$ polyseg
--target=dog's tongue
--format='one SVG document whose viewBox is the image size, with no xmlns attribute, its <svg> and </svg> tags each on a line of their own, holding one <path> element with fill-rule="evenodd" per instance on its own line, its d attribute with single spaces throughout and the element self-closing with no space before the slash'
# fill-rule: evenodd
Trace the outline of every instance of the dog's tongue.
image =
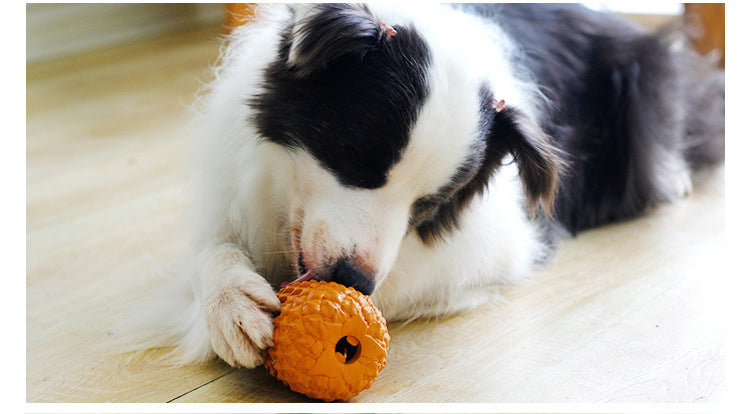
<svg viewBox="0 0 750 414">
<path fill-rule="evenodd" d="M 282 288 L 292 284 L 295 283 L 310 280 L 314 277 L 311 271 L 307 271 L 307 272 L 303 274 L 293 281 L 291 282 L 285 282 L 281 284 Z"/>
</svg>

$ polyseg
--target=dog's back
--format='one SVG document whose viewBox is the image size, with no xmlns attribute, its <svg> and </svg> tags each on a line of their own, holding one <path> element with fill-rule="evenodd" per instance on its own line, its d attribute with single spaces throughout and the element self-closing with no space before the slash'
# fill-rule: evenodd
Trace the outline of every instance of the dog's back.
<svg viewBox="0 0 750 414">
<path fill-rule="evenodd" d="M 499 24 L 513 38 L 519 49 L 515 62 L 516 68 L 530 80 L 538 84 L 547 101 L 543 127 L 567 156 L 567 173 L 562 176 L 555 207 L 555 221 L 571 234 L 601 224 L 637 216 L 656 203 L 675 200 L 691 190 L 690 172 L 721 162 L 724 156 L 724 89 L 723 72 L 712 68 L 710 63 L 689 49 L 679 27 L 668 27 L 656 33 L 650 33 L 623 19 L 571 4 L 523 4 L 503 5 L 481 4 L 464 7 Z"/>
</svg>

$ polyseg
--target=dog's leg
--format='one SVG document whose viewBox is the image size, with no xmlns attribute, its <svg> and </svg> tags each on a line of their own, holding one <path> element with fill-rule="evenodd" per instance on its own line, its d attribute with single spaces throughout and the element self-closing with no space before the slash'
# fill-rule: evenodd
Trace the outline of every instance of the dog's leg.
<svg viewBox="0 0 750 414">
<path fill-rule="evenodd" d="M 200 255 L 197 277 L 199 293 L 197 297 L 201 300 L 202 309 L 211 344 L 215 353 L 232 366 L 254 367 L 262 363 L 265 350 L 273 344 L 273 318 L 280 308 L 280 303 L 269 283 L 255 271 L 250 260 L 238 245 L 230 243 L 223 243 L 206 247 Z"/>
</svg>

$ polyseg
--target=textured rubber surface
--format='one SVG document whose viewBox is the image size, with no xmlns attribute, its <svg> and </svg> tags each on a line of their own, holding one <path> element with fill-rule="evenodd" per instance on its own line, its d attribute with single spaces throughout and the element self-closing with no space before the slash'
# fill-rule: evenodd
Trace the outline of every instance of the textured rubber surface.
<svg viewBox="0 0 750 414">
<path fill-rule="evenodd" d="M 311 280 L 285 286 L 277 294 L 282 303 L 281 314 L 275 318 L 274 346 L 269 351 L 265 364 L 271 374 L 283 382 L 293 390 L 324 401 L 347 400 L 370 387 L 386 363 L 388 344 L 390 339 L 382 313 L 370 302 L 369 297 L 355 290 L 336 283 Z"/>
</svg>

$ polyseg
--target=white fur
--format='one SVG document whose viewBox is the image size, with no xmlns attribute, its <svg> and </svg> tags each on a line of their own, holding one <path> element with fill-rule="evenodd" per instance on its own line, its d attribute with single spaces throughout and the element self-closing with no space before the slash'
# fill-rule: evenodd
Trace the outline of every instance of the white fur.
<svg viewBox="0 0 750 414">
<path fill-rule="evenodd" d="M 498 96 L 535 118 L 538 92 L 515 79 L 506 60 L 513 49 L 500 30 L 477 19 L 437 7 L 429 11 L 422 7 L 412 13 L 392 6 L 373 5 L 374 15 L 391 25 L 412 23 L 428 42 L 434 61 L 427 76 L 431 93 L 417 121 L 402 158 L 389 173 L 387 185 L 374 190 L 357 190 L 343 187 L 307 153 L 262 141 L 248 120 L 251 114 L 246 99 L 260 91 L 262 69 L 274 58 L 281 28 L 292 17 L 285 7 L 263 6 L 258 13 L 258 21 L 235 31 L 225 49 L 193 129 L 199 134 L 196 153 L 198 170 L 194 218 L 195 230 L 193 259 L 169 287 L 170 293 L 159 291 L 158 314 L 147 308 L 141 320 L 149 320 L 146 345 L 174 345 L 181 362 L 199 361 L 217 355 L 231 364 L 252 367 L 260 363 L 261 351 L 271 342 L 272 326 L 269 311 L 279 308 L 270 284 L 290 279 L 300 248 L 311 267 L 356 248 L 358 257 L 377 274 L 377 287 L 372 298 L 389 320 L 444 314 L 476 306 L 487 299 L 490 286 L 514 283 L 527 275 L 544 250 L 534 227 L 524 215 L 521 185 L 515 167 L 503 167 L 491 181 L 486 192 L 472 201 L 458 230 L 429 247 L 408 229 L 410 206 L 416 198 L 438 190 L 453 175 L 477 132 L 479 109 L 475 93 L 482 79 L 489 79 Z M 495 55 L 488 51 L 505 50 Z"/>
</svg>

